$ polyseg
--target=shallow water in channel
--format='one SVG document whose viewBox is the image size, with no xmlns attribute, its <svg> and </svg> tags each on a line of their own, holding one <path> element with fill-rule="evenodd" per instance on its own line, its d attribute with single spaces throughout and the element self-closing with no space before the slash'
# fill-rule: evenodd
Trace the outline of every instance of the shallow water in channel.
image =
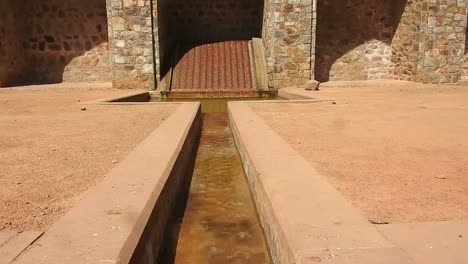
<svg viewBox="0 0 468 264">
<path fill-rule="evenodd" d="M 210 105 L 202 102 L 203 113 L 203 127 L 192 180 L 187 202 L 185 212 L 174 218 L 169 227 L 169 237 L 171 248 L 166 248 L 162 257 L 160 257 L 158 263 L 199 264 L 237 263 L 242 264 L 267 264 L 271 263 L 268 251 L 243 169 L 241 160 L 236 148 L 225 109 L 227 100 L 223 99 L 213 103 L 213 98 Z"/>
</svg>

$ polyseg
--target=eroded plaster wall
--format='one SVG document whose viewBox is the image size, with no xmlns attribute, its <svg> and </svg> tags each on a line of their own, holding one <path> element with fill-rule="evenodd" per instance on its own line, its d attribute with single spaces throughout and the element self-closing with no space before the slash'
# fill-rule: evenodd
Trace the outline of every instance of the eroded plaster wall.
<svg viewBox="0 0 468 264">
<path fill-rule="evenodd" d="M 23 44 L 29 65 L 28 73 L 31 83 L 52 83 L 64 81 L 110 81 L 112 77 L 110 69 L 108 39 L 106 5 L 105 0 L 29 0 L 25 9 L 25 21 L 29 25 Z"/>
</svg>

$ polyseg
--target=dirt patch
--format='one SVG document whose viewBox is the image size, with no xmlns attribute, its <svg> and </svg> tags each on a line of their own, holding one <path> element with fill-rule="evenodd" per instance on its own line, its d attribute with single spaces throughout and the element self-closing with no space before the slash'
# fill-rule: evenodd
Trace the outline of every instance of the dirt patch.
<svg viewBox="0 0 468 264">
<path fill-rule="evenodd" d="M 140 142 L 153 130 L 175 111 L 178 105 L 154 105 L 150 106 L 134 105 L 128 106 L 78 105 L 77 102 L 122 95 L 129 92 L 109 89 L 98 89 L 104 87 L 97 85 L 74 86 L 69 84 L 49 87 L 35 87 L 16 89 L 0 89 L 0 96 L 0 229 L 43 230 L 59 218 L 76 203 L 82 193 L 97 183 Z"/>
<path fill-rule="evenodd" d="M 336 102 L 325 102 L 312 104 L 274 103 L 249 105 L 292 146 L 314 165 L 338 189 L 357 206 L 363 210 L 369 219 L 383 220 L 393 222 L 433 221 L 468 218 L 468 87 L 420 85 L 412 83 L 390 82 L 368 82 L 365 87 L 355 84 L 347 88 L 337 88 L 329 84 L 313 95 L 336 98 Z"/>
</svg>

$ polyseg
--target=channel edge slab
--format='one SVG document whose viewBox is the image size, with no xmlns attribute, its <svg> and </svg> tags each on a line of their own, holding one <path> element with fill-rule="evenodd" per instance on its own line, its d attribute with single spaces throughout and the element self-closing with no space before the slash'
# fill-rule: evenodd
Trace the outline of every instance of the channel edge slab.
<svg viewBox="0 0 468 264">
<path fill-rule="evenodd" d="M 142 142 L 97 185 L 83 194 L 84 198 L 50 229 L 13 263 L 55 264 L 64 263 L 70 264 L 77 263 L 128 263 L 139 242 L 154 206 L 168 178 L 191 128 L 199 114 L 200 103 L 182 103 L 177 110 Z"/>
<path fill-rule="evenodd" d="M 381 263 L 413 263 L 406 253 L 398 248 L 389 241 L 373 226 L 369 224 L 360 211 L 347 200 L 321 175 L 301 156 L 293 149 L 244 102 L 229 102 L 228 107 L 232 131 L 238 148 L 251 189 L 265 235 L 275 264 L 315 263 L 325 261 L 329 263 L 358 263 L 362 264 Z"/>
<path fill-rule="evenodd" d="M 13 236 L 6 242 L 0 245 L 0 263 L 3 264 L 11 263 L 13 261 L 25 251 L 32 244 L 43 234 L 43 232 L 37 231 L 24 231 L 26 232 L 17 233 Z"/>
</svg>

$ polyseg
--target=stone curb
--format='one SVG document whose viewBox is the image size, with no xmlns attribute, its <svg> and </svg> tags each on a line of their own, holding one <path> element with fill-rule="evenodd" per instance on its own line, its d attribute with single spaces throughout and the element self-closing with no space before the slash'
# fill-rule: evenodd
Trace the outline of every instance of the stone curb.
<svg viewBox="0 0 468 264">
<path fill-rule="evenodd" d="M 321 175 L 301 156 L 294 150 L 253 111 L 246 102 L 229 102 L 228 111 L 235 141 L 238 148 L 251 189 L 265 235 L 275 264 L 312 263 L 320 262 L 335 263 L 412 263 L 406 254 L 383 237 L 363 216 L 360 211 L 347 200 Z"/>
<path fill-rule="evenodd" d="M 102 98 L 78 103 L 81 105 L 103 104 L 127 103 L 129 102 L 132 103 L 141 103 L 149 101 L 150 97 L 150 92 L 146 91 L 140 91 L 138 92 L 132 92 L 124 95 Z"/>
<path fill-rule="evenodd" d="M 128 263 L 132 257 L 140 241 L 156 203 L 167 182 L 175 164 L 185 145 L 185 141 L 200 123 L 200 103 L 183 103 L 168 119 L 155 130 L 99 183 L 93 188 L 84 193 L 83 199 L 60 220 L 51 227 L 45 234 L 13 263 L 53 264 L 94 263 Z M 165 213 L 161 212 L 161 217 L 170 217 Z"/>
</svg>

